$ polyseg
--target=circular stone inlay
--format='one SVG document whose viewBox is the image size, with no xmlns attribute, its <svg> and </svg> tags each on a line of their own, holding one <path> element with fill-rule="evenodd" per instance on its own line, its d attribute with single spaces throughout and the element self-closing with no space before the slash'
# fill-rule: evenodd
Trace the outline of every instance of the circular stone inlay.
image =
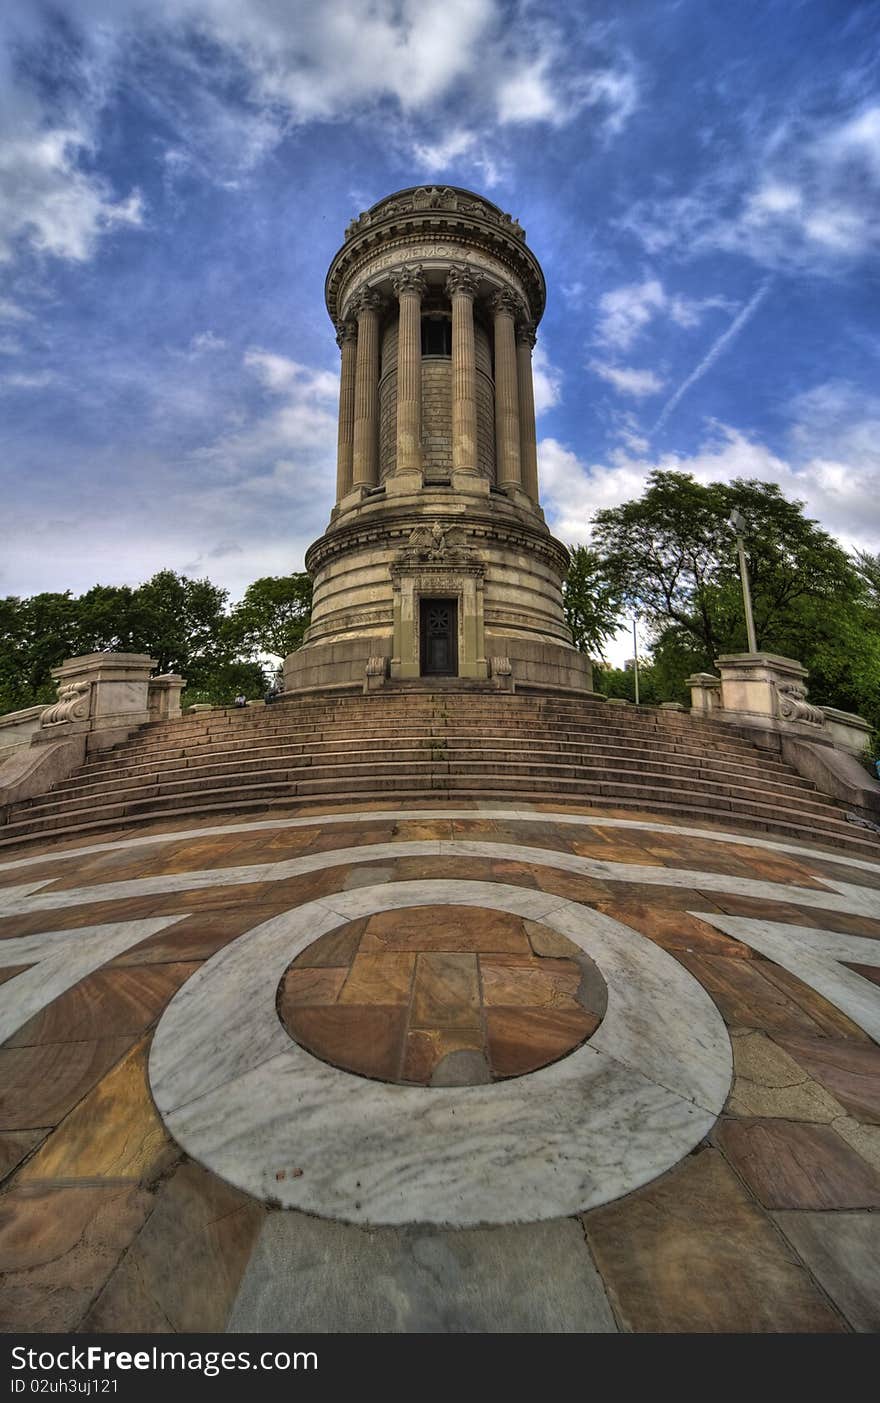
<svg viewBox="0 0 880 1403">
<path fill-rule="evenodd" d="M 278 1017 L 295 1042 L 326 1063 L 375 1080 L 430 1086 L 480 1085 L 533 1072 L 571 1053 L 597 1031 L 607 1006 L 607 987 L 595 964 L 577 945 L 544 925 L 502 911 L 450 905 L 384 911 L 346 924 L 313 942 L 289 965 L 278 987 Z"/>
</svg>

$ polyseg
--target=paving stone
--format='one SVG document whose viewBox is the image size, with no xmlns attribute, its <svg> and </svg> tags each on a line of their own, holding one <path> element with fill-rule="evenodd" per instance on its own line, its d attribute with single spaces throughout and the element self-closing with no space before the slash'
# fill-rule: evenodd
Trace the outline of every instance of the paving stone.
<svg viewBox="0 0 880 1403">
<path fill-rule="evenodd" d="M 602 909 L 605 914 L 638 931 L 667 950 L 701 954 L 715 954 L 733 958 L 758 959 L 757 953 L 744 943 L 715 930 L 704 921 L 686 911 L 654 908 L 649 899 L 641 902 L 603 904 Z M 700 910 L 711 910 L 705 902 L 699 901 Z"/>
<path fill-rule="evenodd" d="M 724 1120 L 719 1123 L 713 1137 L 729 1160 L 765 1207 L 773 1209 L 835 1209 L 874 1208 L 880 1206 L 880 1176 L 828 1126 L 778 1120 Z"/>
<path fill-rule="evenodd" d="M 771 1222 L 749 1197 L 718 1151 L 708 1149 L 690 1157 L 654 1184 L 584 1216 L 585 1231 L 620 1326 L 637 1333 L 693 1333 L 838 1332 L 846 1328 L 818 1289 L 792 1249 L 785 1246 Z"/>
<path fill-rule="evenodd" d="M 880 1333 L 880 1215 L 868 1213 L 779 1212 L 773 1215 L 780 1228 L 855 1331 Z"/>
<path fill-rule="evenodd" d="M 479 908 L 452 906 L 424 906 L 407 910 L 383 912 L 369 918 L 361 949 L 365 952 L 385 949 L 430 951 L 508 953 L 531 954 L 522 921 L 505 913 Z M 448 858 L 441 874 L 448 877 Z M 458 878 L 459 869 L 456 863 L 455 871 Z"/>
<path fill-rule="evenodd" d="M 360 918 L 325 934 L 314 941 L 301 952 L 293 963 L 292 968 L 311 967 L 349 967 L 360 945 L 367 923 L 367 918 Z"/>
<path fill-rule="evenodd" d="M 480 1027 L 480 996 L 476 956 L 472 954 L 435 952 L 420 954 L 417 962 L 411 1012 L 411 1027 Z"/>
<path fill-rule="evenodd" d="M 768 962 L 706 955 L 690 955 L 683 952 L 677 956 L 712 996 L 729 1026 L 753 1028 L 772 1032 L 817 1034 L 821 1031 L 815 1021 L 789 996 L 762 976 L 761 966 Z"/>
<path fill-rule="evenodd" d="M 21 1129 L 57 1125 L 72 1108 L 123 1055 L 131 1045 L 131 1037 L 82 1042 L 44 1044 L 32 1047 L 0 1049 L 0 1129 Z"/>
<path fill-rule="evenodd" d="M 851 1042 L 825 1038 L 786 1036 L 779 1039 L 782 1045 L 801 1066 L 830 1092 L 859 1120 L 880 1124 L 880 1049 L 872 1043 L 859 1046 Z"/>
<path fill-rule="evenodd" d="M 356 955 L 339 996 L 339 1004 L 369 1004 L 374 1003 L 386 1005 L 409 1003 L 416 961 L 415 953 L 393 951 L 379 953 L 360 953 Z"/>
<path fill-rule="evenodd" d="M 221 1332 L 267 1212 L 263 1207 L 194 1164 L 185 1164 L 159 1189 L 152 1214 L 82 1323 L 82 1332 Z"/>
<path fill-rule="evenodd" d="M 298 1006 L 292 1009 L 286 1026 L 295 1040 L 316 1056 L 337 1066 L 361 1075 L 384 1080 L 396 1080 L 400 1070 L 405 1024 L 405 1010 L 403 1006 L 338 1005 L 330 1006 Z"/>
<path fill-rule="evenodd" d="M 41 1181 L 128 1180 L 148 1184 L 181 1154 L 166 1130 L 154 1107 L 148 1086 L 147 1065 L 148 1044 L 144 1040 L 101 1080 L 69 1114 L 19 1174 L 16 1185 Z"/>
<path fill-rule="evenodd" d="M 528 964 L 506 965 L 502 959 L 487 955 L 481 957 L 479 963 L 484 1002 L 488 1007 L 499 1006 L 550 1007 L 572 1010 L 581 980 L 581 971 L 574 961 L 533 958 Z"/>
<path fill-rule="evenodd" d="M 136 1186 L 51 1186 L 31 1184 L 20 1188 L 13 1185 L 0 1199 L 0 1272 L 5 1276 L 0 1328 L 8 1332 L 61 1333 L 75 1331 L 89 1305 L 144 1222 L 153 1204 L 153 1196 Z"/>
<path fill-rule="evenodd" d="M 489 1230 L 443 1232 L 421 1229 L 366 1231 L 289 1212 L 268 1217 L 226 1328 L 232 1332 L 351 1333 L 599 1333 L 615 1331 L 614 1320 L 578 1223 L 568 1220 Z"/>
<path fill-rule="evenodd" d="M 48 1128 L 39 1129 L 0 1132 L 0 1180 L 5 1180 L 30 1152 L 49 1132 Z"/>
<path fill-rule="evenodd" d="M 489 1059 L 494 1074 L 500 1077 L 519 1076 L 539 1068 L 565 1055 L 591 1035 L 599 1025 L 599 1019 L 580 1007 L 570 1010 L 500 1008 L 487 1010 L 486 1016 Z"/>
<path fill-rule="evenodd" d="M 841 1117 L 832 1122 L 832 1127 L 838 1135 L 860 1155 L 876 1172 L 880 1174 L 880 1126 L 862 1124 L 850 1117 Z"/>
<path fill-rule="evenodd" d="M 482 1027 L 457 1029 L 411 1029 L 407 1034 L 402 1074 L 403 1081 L 427 1085 L 431 1083 L 435 1068 L 452 1054 L 463 1052 L 470 1052 L 482 1055 L 484 1050 L 484 1039 Z"/>
<path fill-rule="evenodd" d="M 765 1034 L 755 1032 L 735 1037 L 732 1042 L 734 1053 L 734 1081 L 727 1108 L 729 1115 L 750 1117 L 776 1117 L 800 1121 L 831 1122 L 842 1114 L 842 1105 L 806 1073 L 799 1064 Z"/>
<path fill-rule="evenodd" d="M 286 1022 L 293 1007 L 298 1005 L 315 1004 L 321 1005 L 335 1003 L 349 973 L 349 968 L 320 967 L 316 968 L 289 968 L 284 977 L 278 994 L 278 1011 L 282 1022 Z"/>
<path fill-rule="evenodd" d="M 137 1036 L 157 1019 L 175 992 L 198 967 L 196 963 L 170 963 L 129 968 L 102 969 L 82 980 L 22 1026 L 4 1046 L 8 1048 L 47 1043 L 70 1043 L 126 1035 Z"/>
</svg>

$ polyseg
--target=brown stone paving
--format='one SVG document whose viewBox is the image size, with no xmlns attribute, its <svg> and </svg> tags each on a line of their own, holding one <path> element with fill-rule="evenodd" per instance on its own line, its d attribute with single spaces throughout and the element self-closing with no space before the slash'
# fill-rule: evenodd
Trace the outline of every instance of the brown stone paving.
<svg viewBox="0 0 880 1403">
<path fill-rule="evenodd" d="M 0 887 L 42 880 L 58 891 L 101 881 L 107 894 L 89 906 L 0 919 L 0 956 L 4 938 L 165 913 L 181 918 L 80 982 L 0 1048 L 0 1329 L 8 1331 L 211 1331 L 223 1329 L 268 1210 L 188 1160 L 166 1132 L 150 1097 L 146 1063 L 153 1029 L 168 1001 L 203 960 L 282 911 L 356 885 L 454 876 L 540 889 L 599 908 L 670 952 L 705 986 L 735 1036 L 738 1080 L 711 1140 L 653 1184 L 583 1216 L 586 1238 L 621 1329 L 640 1331 L 833 1331 L 876 1328 L 880 1110 L 880 1051 L 864 1033 L 796 977 L 688 913 L 722 911 L 879 939 L 880 920 L 740 896 L 586 878 L 519 859 L 425 857 L 356 862 L 287 880 L 116 901 L 114 883 L 162 873 L 273 862 L 296 855 L 380 842 L 475 838 L 673 870 L 694 869 L 814 886 L 824 874 L 877 890 L 880 877 L 838 865 L 829 851 L 797 857 L 676 834 L 655 814 L 665 831 L 558 825 L 546 815 L 556 807 L 589 814 L 588 806 L 541 802 L 528 824 L 499 821 L 475 808 L 468 819 L 411 820 L 382 813 L 383 800 L 354 806 L 377 811 L 370 821 L 321 826 L 320 813 L 345 809 L 330 803 L 308 811 L 308 826 L 238 834 L 213 819 L 203 825 L 230 831 L 183 840 L 170 835 L 198 824 L 174 818 L 138 829 L 157 841 L 83 857 L 74 843 L 49 848 L 70 858 L 0 873 Z M 471 908 L 436 907 L 386 913 L 351 923 L 316 940 L 294 961 L 279 989 L 279 1014 L 314 1053 L 360 1074 L 428 1086 L 462 1052 L 490 1078 L 518 1077 L 567 1053 L 595 1031 L 604 1011 L 604 983 L 575 945 L 538 923 Z M 877 967 L 852 963 L 869 984 L 880 978 Z M 603 817 L 638 818 L 631 809 L 602 810 Z M 5 966 L 0 981 L 13 980 L 21 966 Z M 112 828 L 85 841 L 113 840 Z"/>
<path fill-rule="evenodd" d="M 315 1055 L 344 1069 L 382 1080 L 429 1085 L 442 1080 L 444 1059 L 459 1051 L 480 1054 L 473 1064 L 473 1078 L 481 1081 L 522 1075 L 563 1057 L 597 1031 L 605 1003 L 592 986 L 605 982 L 578 948 L 565 940 L 563 957 L 556 953 L 561 937 L 539 924 L 490 909 L 448 906 L 388 911 L 354 922 L 314 942 L 289 967 L 278 993 L 279 1016 L 293 1038 Z"/>
</svg>

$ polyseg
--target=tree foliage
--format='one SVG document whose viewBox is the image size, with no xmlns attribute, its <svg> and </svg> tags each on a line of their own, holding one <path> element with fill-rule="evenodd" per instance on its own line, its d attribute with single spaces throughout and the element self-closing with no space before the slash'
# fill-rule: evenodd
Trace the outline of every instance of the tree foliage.
<svg viewBox="0 0 880 1403">
<path fill-rule="evenodd" d="M 310 618 L 312 598 L 312 584 L 308 574 L 300 573 L 279 577 L 263 577 L 248 586 L 241 601 L 232 612 L 229 622 L 230 635 L 236 647 L 246 656 L 268 656 L 279 660 L 300 647 Z"/>
<path fill-rule="evenodd" d="M 619 626 L 623 608 L 619 587 L 608 575 L 599 556 L 585 544 L 570 547 L 570 565 L 563 584 L 563 601 L 566 618 L 572 633 L 574 644 L 580 651 L 591 654 L 601 654 L 604 645 L 615 633 Z"/>
<path fill-rule="evenodd" d="M 654 471 L 641 498 L 597 513 L 592 524 L 596 575 L 605 582 L 608 594 L 642 617 L 649 631 L 654 686 L 663 699 L 686 700 L 685 678 L 692 671 L 712 670 L 719 654 L 746 651 L 747 642 L 735 537 L 728 520 L 734 507 L 747 519 L 746 550 L 759 649 L 800 659 L 811 673 L 811 694 L 819 702 L 859 712 L 880 727 L 880 559 L 863 553 L 852 559 L 837 542 L 804 514 L 802 503 L 786 499 L 776 484 L 741 479 L 728 483 L 700 484 L 686 473 Z"/>
<path fill-rule="evenodd" d="M 92 652 L 115 651 L 145 653 L 156 659 L 156 673 L 179 672 L 188 680 L 184 701 L 229 702 L 238 694 L 259 698 L 267 688 L 261 655 L 282 656 L 301 643 L 309 612 L 311 582 L 302 574 L 259 580 L 249 586 L 241 603 L 230 611 L 226 589 L 164 569 L 138 587 L 97 585 L 76 598 L 70 592 L 0 598 L 0 714 L 55 699 L 51 669 L 68 658 Z"/>
</svg>

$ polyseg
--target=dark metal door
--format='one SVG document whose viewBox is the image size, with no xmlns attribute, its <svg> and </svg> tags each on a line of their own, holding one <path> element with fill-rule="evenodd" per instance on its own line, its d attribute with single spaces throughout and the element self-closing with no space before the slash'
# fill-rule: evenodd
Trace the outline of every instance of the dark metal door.
<svg viewBox="0 0 880 1403">
<path fill-rule="evenodd" d="M 458 671 L 457 640 L 457 601 L 452 599 L 423 599 L 420 602 L 421 675 L 426 676 L 456 676 Z"/>
</svg>

